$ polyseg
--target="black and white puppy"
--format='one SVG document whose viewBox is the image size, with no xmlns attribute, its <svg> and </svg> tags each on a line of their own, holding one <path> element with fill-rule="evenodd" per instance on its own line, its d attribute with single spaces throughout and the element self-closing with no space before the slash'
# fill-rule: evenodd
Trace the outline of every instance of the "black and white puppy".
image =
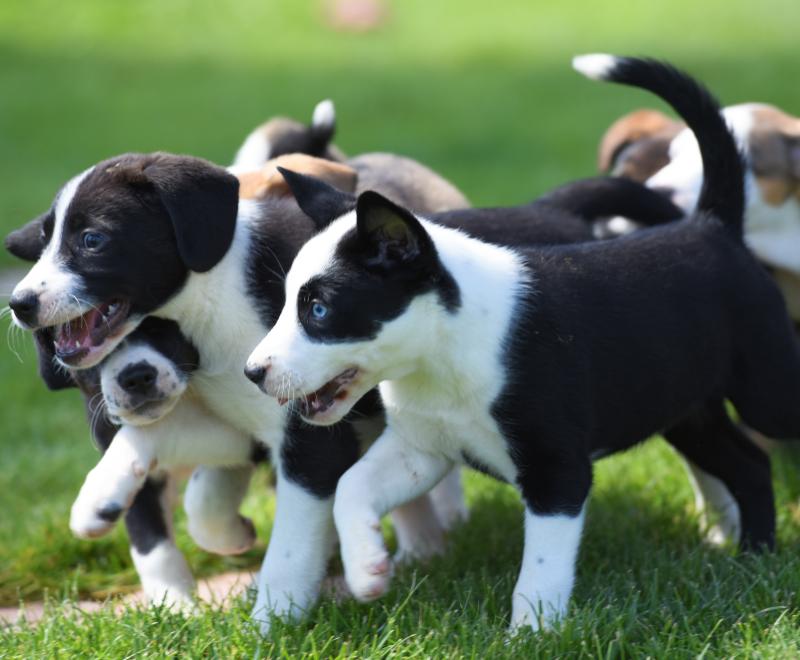
<svg viewBox="0 0 800 660">
<path fill-rule="evenodd" d="M 565 614 L 574 581 L 574 568 L 592 476 L 592 455 L 626 448 L 728 397 L 751 426 L 780 438 L 800 431 L 800 355 L 780 293 L 742 242 L 743 178 L 741 159 L 712 96 L 689 77 L 659 62 L 596 55 L 575 59 L 576 68 L 589 76 L 649 89 L 673 105 L 699 138 L 706 174 L 697 214 L 683 221 L 636 233 L 620 240 L 514 250 L 484 243 L 421 219 L 372 192 L 361 194 L 355 213 L 348 213 L 302 247 L 286 279 L 287 304 L 273 329 L 248 359 L 249 370 L 259 369 L 264 390 L 274 396 L 299 398 L 304 417 L 313 424 L 329 425 L 344 417 L 361 395 L 379 383 L 388 423 L 384 434 L 339 481 L 334 512 L 349 586 L 358 597 L 371 600 L 388 588 L 389 563 L 377 522 L 384 511 L 424 491 L 455 463 L 474 464 L 518 487 L 525 503 L 525 547 L 519 579 L 514 590 L 511 626 L 546 626 Z"/>
</svg>

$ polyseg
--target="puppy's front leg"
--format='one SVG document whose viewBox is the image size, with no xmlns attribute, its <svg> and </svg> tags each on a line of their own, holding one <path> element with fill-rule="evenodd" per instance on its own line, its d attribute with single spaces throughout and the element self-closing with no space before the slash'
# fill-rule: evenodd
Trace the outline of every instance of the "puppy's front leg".
<svg viewBox="0 0 800 660">
<path fill-rule="evenodd" d="M 252 617 L 260 624 L 262 632 L 266 634 L 269 629 L 271 616 L 299 617 L 315 602 L 323 579 L 334 535 L 332 516 L 332 496 L 319 497 L 287 477 L 279 467 L 276 491 L 277 497 L 276 510 L 271 537 L 258 579 L 258 591 Z"/>
<path fill-rule="evenodd" d="M 252 521 L 239 513 L 239 508 L 247 492 L 253 470 L 252 463 L 241 466 L 225 467 L 215 467 L 201 466 L 196 468 L 189 481 L 184 496 L 184 506 L 187 516 L 189 533 L 197 544 L 207 551 L 225 555 L 239 554 L 251 549 L 256 539 L 256 532 Z"/>
<path fill-rule="evenodd" d="M 135 427 L 123 426 L 116 434 L 111 444 L 97 465 L 88 474 L 72 507 L 70 521 L 70 528 L 76 536 L 83 538 L 95 538 L 106 534 L 130 505 L 156 463 L 154 446 L 148 434 Z"/>
<path fill-rule="evenodd" d="M 391 564 L 380 529 L 380 520 L 388 511 L 425 493 L 439 481 L 452 464 L 443 457 L 421 452 L 403 442 L 388 428 L 365 455 L 342 476 L 336 490 L 334 516 L 340 539 L 342 559 L 348 584 L 355 597 L 363 602 L 373 600 L 384 594 L 388 588 L 391 575 Z"/>
<path fill-rule="evenodd" d="M 566 613 L 574 581 L 575 565 L 583 524 L 584 515 L 583 508 L 577 516 L 562 515 L 540 515 L 526 507 L 525 518 L 525 536 L 522 566 L 513 594 L 512 605 L 511 630 L 515 631 L 528 625 L 536 631 L 541 627 L 547 628 Z"/>
</svg>

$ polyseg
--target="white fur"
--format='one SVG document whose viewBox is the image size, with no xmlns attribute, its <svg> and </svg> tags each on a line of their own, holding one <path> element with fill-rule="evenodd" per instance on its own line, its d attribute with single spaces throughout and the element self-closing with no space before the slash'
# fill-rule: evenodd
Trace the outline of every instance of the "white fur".
<svg viewBox="0 0 800 660">
<path fill-rule="evenodd" d="M 272 148 L 263 126 L 260 126 L 248 135 L 236 154 L 233 162 L 229 170 L 233 173 L 238 173 L 250 171 L 260 168 L 271 156 Z"/>
<path fill-rule="evenodd" d="M 240 515 L 238 511 L 247 491 L 253 470 L 252 464 L 220 468 L 201 466 L 194 471 L 184 494 L 184 505 L 187 515 L 189 532 L 195 542 L 205 550 L 219 554 L 228 555 L 239 554 L 248 550 L 253 546 L 256 538 L 255 529 L 251 520 Z"/>
<path fill-rule="evenodd" d="M 271 615 L 298 617 L 305 613 L 316 600 L 334 541 L 334 531 L 331 511 L 332 499 L 322 500 L 288 479 L 278 471 L 277 503 L 271 538 L 258 579 L 258 592 L 252 615 L 265 631 L 269 628 Z"/>
<path fill-rule="evenodd" d="M 126 341 L 103 362 L 101 369 L 101 386 L 106 407 L 110 418 L 117 423 L 126 423 L 137 426 L 151 423 L 161 418 L 172 410 L 186 389 L 188 383 L 176 370 L 173 362 L 148 344 L 134 341 Z M 155 387 L 163 396 L 163 401 L 149 406 L 144 411 L 138 411 L 130 406 L 130 397 L 122 388 L 118 380 L 119 374 L 128 366 L 144 362 L 156 368 L 157 372 Z"/>
<path fill-rule="evenodd" d="M 175 545 L 173 540 L 169 539 L 160 543 L 146 554 L 140 554 L 135 548 L 131 547 L 131 556 L 135 567 L 141 579 L 142 587 L 148 602 L 158 605 L 164 605 L 181 609 L 192 609 L 195 584 L 186 560 Z"/>
<path fill-rule="evenodd" d="M 702 526 L 707 535 L 708 541 L 715 545 L 722 545 L 726 543 L 738 544 L 741 534 L 741 514 L 738 504 L 726 486 L 721 480 L 706 472 L 690 461 L 685 461 L 686 466 L 695 497 L 695 506 L 700 516 Z M 718 521 L 716 525 L 711 525 L 708 517 L 709 509 L 718 515 Z"/>
<path fill-rule="evenodd" d="M 39 325 L 54 325 L 68 320 L 88 311 L 89 306 L 77 299 L 74 294 L 78 291 L 78 278 L 66 268 L 59 254 L 63 238 L 67 212 L 72 201 L 81 183 L 92 172 L 93 166 L 71 179 L 61 190 L 55 203 L 53 232 L 51 238 L 41 256 L 28 273 L 15 287 L 12 296 L 16 296 L 24 292 L 32 292 L 39 297 Z M 12 313 L 13 320 L 19 327 L 26 328 L 27 326 Z"/>
<path fill-rule="evenodd" d="M 126 510 L 142 486 L 148 474 L 156 468 L 167 471 L 197 464 L 225 466 L 246 464 L 250 459 L 251 442 L 248 436 L 219 421 L 190 396 L 184 396 L 171 414 L 156 422 L 145 427 L 123 426 L 116 434 L 111 444 L 94 469 L 89 472 L 72 508 L 70 526 L 78 537 L 93 538 L 107 533 L 115 523 L 102 519 L 98 512 L 111 508 Z"/>
<path fill-rule="evenodd" d="M 333 126 L 335 122 L 335 107 L 331 99 L 326 99 L 321 101 L 315 106 L 312 117 L 312 126 L 319 128 L 329 128 Z"/>
<path fill-rule="evenodd" d="M 606 80 L 609 74 L 616 66 L 618 61 L 617 57 L 606 54 L 588 54 L 574 57 L 572 61 L 573 68 L 587 77 L 594 80 Z"/>
<path fill-rule="evenodd" d="M 512 631 L 529 625 L 535 630 L 548 627 L 565 616 L 574 582 L 574 568 L 584 520 L 583 509 L 578 516 L 572 517 L 562 515 L 542 516 L 526 510 L 525 515 L 525 542 L 521 569 L 513 594 L 511 624 Z"/>
</svg>

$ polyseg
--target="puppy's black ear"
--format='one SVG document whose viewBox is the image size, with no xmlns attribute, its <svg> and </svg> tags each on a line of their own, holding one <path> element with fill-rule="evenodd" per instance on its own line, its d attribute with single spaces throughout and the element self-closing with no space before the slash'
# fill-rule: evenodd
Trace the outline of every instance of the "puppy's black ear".
<svg viewBox="0 0 800 660">
<path fill-rule="evenodd" d="M 354 195 L 342 191 L 315 177 L 302 174 L 278 166 L 278 170 L 284 178 L 302 211 L 312 220 L 319 229 L 323 229 L 334 220 L 353 210 L 356 205 L 356 199 Z"/>
<path fill-rule="evenodd" d="M 44 236 L 44 223 L 51 214 L 51 210 L 32 220 L 22 227 L 10 233 L 5 239 L 5 247 L 8 252 L 17 257 L 26 261 L 34 262 L 38 260 L 46 244 Z"/>
<path fill-rule="evenodd" d="M 384 267 L 391 267 L 411 262 L 433 251 L 433 246 L 430 237 L 415 216 L 409 211 L 397 205 L 374 191 L 366 191 L 359 196 L 356 209 L 357 217 L 357 230 L 359 237 L 369 245 L 373 253 L 368 258 L 369 265 L 376 265 Z"/>
<path fill-rule="evenodd" d="M 56 363 L 55 358 L 55 352 L 52 334 L 52 330 L 48 329 L 38 330 L 33 333 L 36 347 L 39 371 L 40 376 L 50 390 L 58 390 L 76 387 L 76 384 L 67 370 Z"/>
<path fill-rule="evenodd" d="M 159 154 L 144 169 L 144 175 L 155 188 L 172 221 L 179 253 L 186 267 L 193 272 L 206 272 L 215 266 L 227 252 L 233 240 L 238 209 L 239 180 L 224 169 L 199 158 Z"/>
</svg>

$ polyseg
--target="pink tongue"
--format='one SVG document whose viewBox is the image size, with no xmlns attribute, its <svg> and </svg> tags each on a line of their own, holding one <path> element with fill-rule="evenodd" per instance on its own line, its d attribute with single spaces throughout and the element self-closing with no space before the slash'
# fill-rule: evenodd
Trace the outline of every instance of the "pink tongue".
<svg viewBox="0 0 800 660">
<path fill-rule="evenodd" d="M 62 327 L 59 338 L 59 343 L 62 347 L 69 348 L 75 346 L 76 342 L 81 347 L 85 347 L 91 344 L 91 331 L 97 327 L 102 320 L 102 315 L 97 309 L 92 309 L 81 317 L 70 322 Z"/>
</svg>

